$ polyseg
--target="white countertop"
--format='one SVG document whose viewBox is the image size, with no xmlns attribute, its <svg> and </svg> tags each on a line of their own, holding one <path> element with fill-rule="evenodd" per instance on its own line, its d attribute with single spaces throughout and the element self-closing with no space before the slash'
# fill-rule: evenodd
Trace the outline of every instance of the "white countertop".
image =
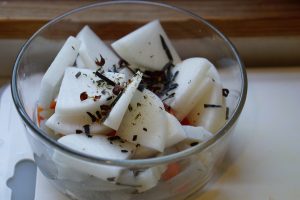
<svg viewBox="0 0 300 200">
<path fill-rule="evenodd" d="M 295 67 L 293 68 L 260 68 L 247 70 L 248 74 L 249 84 L 247 99 L 244 110 L 241 115 L 232 139 L 226 162 L 223 163 L 222 170 L 216 178 L 207 186 L 203 192 L 194 195 L 196 200 L 261 200 L 293 200 L 300 199 L 300 68 Z"/>
<path fill-rule="evenodd" d="M 249 82 L 248 95 L 244 110 L 241 115 L 233 135 L 228 153 L 225 161 L 217 176 L 205 187 L 203 191 L 193 195 L 189 200 L 261 200 L 293 200 L 300 199 L 300 67 L 288 68 L 251 68 L 247 70 Z M 49 186 L 42 177 L 38 181 L 35 200 L 43 200 L 54 199 L 59 200 L 60 195 L 56 196 L 54 190 L 46 195 L 44 188 Z"/>
</svg>

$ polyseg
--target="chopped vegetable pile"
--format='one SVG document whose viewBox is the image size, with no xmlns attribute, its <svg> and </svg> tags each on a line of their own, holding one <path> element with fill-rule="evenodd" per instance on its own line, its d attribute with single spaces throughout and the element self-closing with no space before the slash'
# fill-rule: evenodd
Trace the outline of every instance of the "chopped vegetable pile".
<svg viewBox="0 0 300 200">
<path fill-rule="evenodd" d="M 159 21 L 155 20 L 132 32 L 111 44 L 112 49 L 105 44 L 87 25 L 75 37 L 69 36 L 42 79 L 37 111 L 37 122 L 39 127 L 57 139 L 59 143 L 78 151 L 94 156 L 110 159 L 143 159 L 161 156 L 180 151 L 197 145 L 207 140 L 223 126 L 228 118 L 228 110 L 224 99 L 229 95 L 229 89 L 223 88 L 218 72 L 212 63 L 205 58 L 197 57 L 181 60 L 170 40 L 163 29 Z M 137 171 L 109 166 L 101 166 L 78 161 L 57 152 L 54 156 L 54 160 L 58 163 L 63 164 L 117 185 L 135 187 L 139 193 L 148 190 L 156 185 L 159 180 L 168 180 L 180 172 L 180 166 L 174 163 L 165 166 L 153 167 L 141 171 Z"/>
</svg>

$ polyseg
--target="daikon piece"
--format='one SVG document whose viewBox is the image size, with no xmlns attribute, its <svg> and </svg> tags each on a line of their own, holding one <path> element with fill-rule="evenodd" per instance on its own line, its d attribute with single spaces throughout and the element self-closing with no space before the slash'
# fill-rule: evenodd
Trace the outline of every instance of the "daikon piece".
<svg viewBox="0 0 300 200">
<path fill-rule="evenodd" d="M 140 146 L 138 145 L 132 157 L 132 159 L 143 159 L 151 157 L 153 157 L 158 154 L 158 151 L 153 149 L 142 146 Z"/>
<path fill-rule="evenodd" d="M 118 130 L 119 127 L 127 109 L 130 102 L 135 93 L 135 92 L 138 87 L 138 86 L 142 79 L 142 76 L 143 74 L 139 72 L 138 71 L 134 77 L 133 77 L 131 82 L 126 87 L 122 93 L 118 95 L 122 95 L 113 107 L 108 116 L 104 122 L 104 126 L 105 125 L 115 130 Z"/>
<path fill-rule="evenodd" d="M 119 140 L 110 140 L 104 136 L 98 136 L 88 137 L 82 134 L 72 134 L 63 137 L 58 140 L 58 142 L 74 150 L 93 156 L 100 157 L 106 159 L 129 159 L 133 152 L 136 145 L 123 141 Z M 75 158 L 64 153 L 56 150 L 53 156 L 53 160 L 56 162 L 77 170 L 97 177 L 103 180 L 106 180 L 110 182 L 114 182 L 117 178 L 123 168 L 116 166 L 102 165 L 89 162 Z"/>
<path fill-rule="evenodd" d="M 64 76 L 58 96 L 56 106 L 55 113 L 65 116 L 71 116 L 86 115 L 87 112 L 94 113 L 98 111 L 101 113 L 100 105 L 109 105 L 116 97 L 112 91 L 114 86 L 108 84 L 97 76 L 95 75 L 95 71 L 90 69 L 67 68 Z M 109 72 L 105 72 L 104 75 L 109 79 L 117 84 L 123 85 L 124 83 L 125 76 L 124 74 Z"/>
<path fill-rule="evenodd" d="M 164 106 L 160 98 L 150 91 L 145 88 L 141 93 L 138 89 L 134 95 L 123 118 L 122 122 L 117 132 L 118 135 L 122 138 L 133 143 L 153 149 L 158 151 L 163 152 L 165 146 L 165 142 L 166 136 L 168 129 L 168 122 L 165 113 Z"/>
<path fill-rule="evenodd" d="M 136 188 L 138 193 L 141 193 L 146 191 L 156 186 L 157 185 L 162 173 L 166 170 L 166 166 L 164 165 L 159 165 L 161 166 L 157 166 L 149 168 L 145 170 L 124 170 L 121 174 L 117 181 L 118 185 L 130 186 Z"/>
<path fill-rule="evenodd" d="M 50 117 L 46 122 L 46 126 L 52 129 L 53 131 L 58 132 L 64 135 L 83 133 L 85 132 L 84 127 L 84 126 L 88 126 L 89 128 L 89 132 L 91 135 L 100 134 L 102 135 L 107 134 L 113 131 L 112 129 L 106 126 L 98 121 L 93 122 L 91 118 L 88 114 L 76 116 L 63 116 L 59 114 L 56 113 Z"/>
<path fill-rule="evenodd" d="M 80 45 L 80 41 L 74 37 L 70 36 L 64 44 L 63 46 L 49 67 L 42 79 L 41 84 L 40 93 L 38 102 L 39 106 L 46 109 L 49 108 L 51 102 L 53 101 L 57 94 L 66 68 L 68 66 L 72 66 L 77 58 L 78 52 Z"/>
<path fill-rule="evenodd" d="M 96 69 L 100 67 L 105 71 L 109 70 L 107 69 L 112 69 L 113 65 L 118 66 L 118 63 L 120 59 L 118 57 L 103 41 L 93 32 L 89 26 L 84 26 L 84 27 L 78 34 L 76 38 L 80 40 L 82 44 L 79 50 L 79 55 L 83 62 L 85 66 L 89 68 Z M 105 63 L 100 63 L 103 62 Z"/>
<path fill-rule="evenodd" d="M 124 59 L 132 65 L 143 69 L 152 70 L 162 70 L 165 65 L 169 62 L 171 62 L 174 64 L 181 62 L 181 60 L 168 37 L 160 24 L 159 20 L 154 20 L 116 41 L 112 45 L 113 49 Z"/>
<path fill-rule="evenodd" d="M 186 139 L 184 140 L 191 142 L 203 142 L 207 140 L 208 139 L 213 136 L 213 134 L 204 128 L 200 126 L 197 127 L 193 126 L 189 126 L 186 125 L 182 126 L 186 134 Z"/>
<path fill-rule="evenodd" d="M 80 56 L 79 55 L 76 59 L 76 67 L 81 68 L 86 68 L 86 67 Z"/>
<path fill-rule="evenodd" d="M 134 76 L 132 75 L 134 75 L 132 71 L 131 72 L 128 68 L 124 67 L 126 68 L 123 68 L 118 72 L 125 75 L 125 80 L 126 82 Z"/>
<path fill-rule="evenodd" d="M 207 73 L 210 67 L 210 63 L 207 59 L 201 58 L 189 58 L 178 64 L 172 69 L 173 73 L 179 72 L 175 80 L 178 85 L 176 89 L 171 92 L 175 93 L 174 97 L 166 102 L 173 110 L 176 117 L 180 120 L 184 119 L 197 103 L 199 98 L 203 95 L 208 86 Z"/>
<path fill-rule="evenodd" d="M 183 150 L 196 145 L 203 142 L 207 141 L 209 138 L 213 136 L 213 134 L 207 130 L 200 126 L 196 127 L 192 126 L 184 126 L 186 125 L 182 126 L 186 134 L 186 139 L 177 144 L 176 146 L 179 150 Z"/>
<path fill-rule="evenodd" d="M 182 126 L 175 116 L 166 112 L 166 114 L 168 121 L 168 133 L 167 135 L 165 147 L 167 148 L 172 146 L 185 139 L 186 137 L 186 135 L 184 129 L 183 130 Z"/>
<path fill-rule="evenodd" d="M 200 99 L 197 103 L 197 104 L 189 114 L 187 118 L 192 125 L 197 126 L 202 126 L 206 129 L 213 133 L 215 133 L 225 124 L 226 120 L 226 107 L 223 101 L 222 89 L 223 89 L 221 84 L 217 82 L 212 82 L 212 89 L 208 91 L 208 94 L 205 94 L 204 98 Z"/>
</svg>

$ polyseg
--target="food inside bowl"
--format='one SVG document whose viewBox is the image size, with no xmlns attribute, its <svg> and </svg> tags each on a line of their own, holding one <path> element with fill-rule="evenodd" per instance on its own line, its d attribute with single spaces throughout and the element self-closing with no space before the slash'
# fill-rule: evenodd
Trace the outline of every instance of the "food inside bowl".
<svg viewBox="0 0 300 200">
<path fill-rule="evenodd" d="M 60 143 L 72 149 L 90 155 L 110 159 L 143 159 L 162 156 L 192 147 L 207 140 L 223 126 L 228 118 L 228 109 L 224 100 L 230 91 L 223 87 L 218 73 L 214 65 L 206 58 L 195 57 L 182 60 L 179 56 L 159 21 L 155 20 L 143 26 L 114 42 L 108 47 L 92 30 L 89 26 L 85 26 L 75 37 L 69 37 L 49 67 L 42 79 L 37 111 L 37 122 L 40 128 L 55 138 Z M 180 166 L 175 163 L 153 167 L 143 170 L 124 169 L 120 167 L 102 166 L 80 162 L 57 152 L 54 156 L 54 160 L 61 165 L 68 166 L 119 186 L 135 187 L 139 193 L 145 191 L 155 186 L 160 179 L 167 180 L 180 172 Z"/>
</svg>

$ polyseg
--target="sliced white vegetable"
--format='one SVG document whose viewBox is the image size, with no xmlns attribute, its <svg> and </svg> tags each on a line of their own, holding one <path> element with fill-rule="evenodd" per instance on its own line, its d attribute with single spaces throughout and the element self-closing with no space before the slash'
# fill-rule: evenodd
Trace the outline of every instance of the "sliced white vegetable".
<svg viewBox="0 0 300 200">
<path fill-rule="evenodd" d="M 137 192 L 141 193 L 155 187 L 160 179 L 162 173 L 166 170 L 166 166 L 164 165 L 159 165 L 161 166 L 152 167 L 147 169 L 143 171 L 139 171 L 125 170 L 123 171 L 117 181 L 120 185 L 129 186 L 135 187 L 137 190 Z"/>
<path fill-rule="evenodd" d="M 133 156 L 131 157 L 134 159 L 143 159 L 151 157 L 154 157 L 157 153 L 158 155 L 158 151 L 153 149 L 141 146 L 138 146 L 135 151 Z"/>
<path fill-rule="evenodd" d="M 77 37 L 82 43 L 82 45 L 79 50 L 79 55 L 86 67 L 94 69 L 96 69 L 100 67 L 96 64 L 96 60 L 101 61 L 101 55 L 104 60 L 105 60 L 105 64 L 102 67 L 106 72 L 108 69 L 112 69 L 113 65 L 119 66 L 118 65 L 119 59 L 115 54 L 98 36 L 91 30 L 89 26 L 85 26 L 78 34 Z"/>
<path fill-rule="evenodd" d="M 123 90 L 125 90 L 118 101 L 116 103 L 113 107 L 108 116 L 104 122 L 104 126 L 105 125 L 115 130 L 119 130 L 118 129 L 125 114 L 128 108 L 128 106 L 131 100 L 134 95 L 137 88 L 142 79 L 142 76 L 143 74 L 139 72 L 137 72 L 137 74 L 133 77 L 131 83 Z"/>
<path fill-rule="evenodd" d="M 167 148 L 172 146 L 185 139 L 186 137 L 186 135 L 184 129 L 183 130 L 182 126 L 175 116 L 172 115 L 167 112 L 166 111 L 166 115 L 168 120 L 168 133 L 167 135 L 165 147 Z"/>
<path fill-rule="evenodd" d="M 210 68 L 208 72 L 208 76 L 214 80 L 216 82 L 221 83 L 221 78 L 219 73 L 215 66 L 211 63 Z"/>
<path fill-rule="evenodd" d="M 94 74 L 95 70 L 87 69 L 71 68 L 67 68 L 64 76 L 58 96 L 57 101 L 55 112 L 58 114 L 66 116 L 82 115 L 86 115 L 87 112 L 95 113 L 95 112 L 100 110 L 100 105 L 109 105 L 113 101 L 116 96 L 112 93 L 113 86 L 109 85 L 103 82 L 99 87 L 97 81 L 102 80 Z M 124 84 L 125 75 L 123 74 L 109 72 L 105 72 L 104 75 L 108 78 L 116 83 Z M 89 97 L 88 99 L 81 101 L 80 96 L 85 91 Z M 100 99 L 94 99 L 95 96 L 101 96 Z M 77 79 L 76 75 L 80 72 L 80 76 Z M 101 93 L 105 89 L 105 94 Z M 112 99 L 108 99 L 112 96 Z"/>
<path fill-rule="evenodd" d="M 213 134 L 202 127 L 201 126 L 197 127 L 191 126 L 182 126 L 186 134 L 186 139 L 176 145 L 176 146 L 179 150 L 183 150 L 188 148 L 197 144 L 205 141 L 209 139 Z"/>
<path fill-rule="evenodd" d="M 181 60 L 174 48 L 169 39 L 158 20 L 155 20 L 151 22 L 130 33 L 122 38 L 116 41 L 112 45 L 113 49 L 124 59 L 128 62 L 133 66 L 142 67 L 140 68 L 151 70 L 161 70 L 169 61 L 168 57 L 163 47 L 161 37 L 163 38 L 168 48 L 173 59 L 173 64 L 181 63 Z"/>
<path fill-rule="evenodd" d="M 122 69 L 118 72 L 125 75 L 125 80 L 126 82 L 133 77 L 134 74 L 127 68 L 126 67 Z"/>
<path fill-rule="evenodd" d="M 56 113 L 50 117 L 46 122 L 46 126 L 50 128 L 56 132 L 58 132 L 65 135 L 74 134 L 76 133 L 76 130 L 81 130 L 84 134 L 84 130 L 83 126 L 85 125 L 89 125 L 91 135 L 98 134 L 103 134 L 101 135 L 107 134 L 113 131 L 112 129 L 106 126 L 101 123 L 97 122 L 92 123 L 91 119 L 87 114 L 78 116 L 63 116 L 59 114 Z"/>
<path fill-rule="evenodd" d="M 191 124 L 195 126 L 202 126 L 206 129 L 213 133 L 215 133 L 225 124 L 226 118 L 226 107 L 224 103 L 223 104 L 222 86 L 221 84 L 216 82 L 212 82 L 212 89 L 208 91 L 208 95 L 207 93 L 204 98 L 200 99 L 197 103 L 197 105 L 193 108 L 192 112 L 188 114 L 188 119 Z M 210 107 L 210 105 L 213 106 L 218 106 L 216 107 Z"/>
<path fill-rule="evenodd" d="M 185 60 L 177 65 L 172 69 L 173 73 L 179 72 L 175 80 L 178 85 L 178 87 L 173 91 L 175 94 L 174 98 L 170 99 L 170 101 L 166 101 L 167 104 L 169 104 L 175 113 L 176 117 L 180 120 L 187 116 L 187 115 L 193 108 L 197 104 L 198 100 L 204 93 L 208 86 L 207 73 L 210 67 L 210 63 L 207 59 L 201 58 L 191 58 Z"/>
<path fill-rule="evenodd" d="M 80 56 L 79 55 L 76 59 L 76 67 L 81 68 L 86 68 L 86 67 L 82 60 Z"/>
<path fill-rule="evenodd" d="M 194 142 L 192 141 L 203 142 L 207 140 L 207 139 L 213 136 L 213 134 L 207 130 L 200 126 L 199 127 L 189 126 L 183 125 L 185 126 L 182 126 L 186 134 L 186 141 L 189 141 Z"/>
<path fill-rule="evenodd" d="M 80 41 L 74 37 L 70 36 L 64 44 L 63 46 L 49 67 L 42 79 L 41 84 L 40 93 L 38 103 L 41 107 L 46 108 L 48 108 L 51 102 L 56 96 L 58 92 L 64 72 L 67 66 L 72 66 L 77 58 L 78 52 L 80 45 Z"/>
<path fill-rule="evenodd" d="M 89 155 L 94 156 L 100 157 L 108 159 L 129 159 L 133 152 L 136 145 L 126 142 L 122 143 L 121 141 L 108 141 L 107 137 L 101 136 L 94 136 L 90 138 L 82 134 L 73 134 L 62 137 L 58 141 L 58 142 L 72 149 Z M 58 151 L 55 151 L 54 156 L 54 161 L 61 164 L 68 166 L 81 172 L 84 172 L 97 177 L 101 179 L 106 180 L 113 182 L 117 179 L 122 169 L 121 167 L 112 166 L 96 164 L 78 159 L 75 158 Z M 122 152 L 122 150 L 126 150 L 128 152 Z"/>
<path fill-rule="evenodd" d="M 138 89 L 134 95 L 123 118 L 122 122 L 117 132 L 120 137 L 126 140 L 158 151 L 163 152 L 165 145 L 165 141 L 168 129 L 168 122 L 165 113 L 164 107 L 162 101 L 155 94 L 145 88 L 141 93 Z"/>
</svg>

